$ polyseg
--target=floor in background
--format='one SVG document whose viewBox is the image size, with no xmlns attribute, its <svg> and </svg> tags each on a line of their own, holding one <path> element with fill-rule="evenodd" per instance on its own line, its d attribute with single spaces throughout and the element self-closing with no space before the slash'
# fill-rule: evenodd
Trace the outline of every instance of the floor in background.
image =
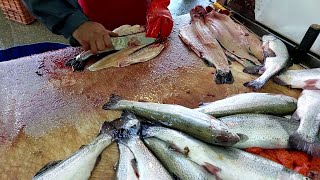
<svg viewBox="0 0 320 180">
<path fill-rule="evenodd" d="M 20 45 L 31 44 L 41 42 L 49 42 L 68 43 L 68 41 L 62 36 L 55 35 L 50 32 L 47 28 L 38 21 L 36 21 L 29 25 L 24 25 L 8 20 L 3 16 L 2 12 L 0 12 L 0 49 L 5 49 L 11 47 Z M 171 4 L 170 4 L 169 8 L 173 16 L 176 16 L 184 14 L 189 13 L 190 9 L 197 5 L 201 5 L 205 6 L 209 4 L 209 0 L 171 0 Z"/>
</svg>

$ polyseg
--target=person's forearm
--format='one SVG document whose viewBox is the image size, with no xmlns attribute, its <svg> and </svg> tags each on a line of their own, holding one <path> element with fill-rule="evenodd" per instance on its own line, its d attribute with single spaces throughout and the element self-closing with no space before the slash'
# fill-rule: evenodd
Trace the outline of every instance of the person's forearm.
<svg viewBox="0 0 320 180">
<path fill-rule="evenodd" d="M 35 17 L 44 24 L 46 25 L 49 30 L 56 34 L 63 35 L 64 37 L 69 38 L 75 30 L 82 24 L 89 20 L 82 11 L 76 0 L 56 0 L 52 1 L 36 0 L 23 0 L 28 8 Z"/>
</svg>

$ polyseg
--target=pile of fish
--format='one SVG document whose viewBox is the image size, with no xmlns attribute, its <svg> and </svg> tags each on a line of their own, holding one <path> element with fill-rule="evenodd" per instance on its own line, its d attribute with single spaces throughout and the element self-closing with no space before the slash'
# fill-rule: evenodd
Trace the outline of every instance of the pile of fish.
<svg viewBox="0 0 320 180">
<path fill-rule="evenodd" d="M 120 50 L 105 57 L 88 67 L 87 69 L 91 71 L 96 71 L 107 68 L 112 67 L 125 67 L 136 63 L 145 62 L 150 60 L 154 58 L 161 53 L 165 46 L 163 43 L 152 42 L 140 45 L 133 45 L 126 48 Z M 123 25 L 112 31 L 116 33 L 120 36 L 124 36 L 133 35 L 142 33 L 145 35 L 146 30 L 144 26 L 136 25 L 132 26 L 128 25 Z"/>
<path fill-rule="evenodd" d="M 105 122 L 102 126 L 99 134 L 93 142 L 83 147 L 65 160 L 52 162 L 47 165 L 36 174 L 33 179 L 88 179 L 94 167 L 101 152 L 114 141 L 117 142 L 120 154 L 119 160 L 116 166 L 116 179 L 150 179 L 150 177 L 157 179 L 246 179 L 309 179 L 277 163 L 259 156 L 241 150 L 252 147 L 259 147 L 267 149 L 292 148 L 303 150 L 313 155 L 320 156 L 319 136 L 320 114 L 320 91 L 304 90 L 301 96 L 298 100 L 292 97 L 278 94 L 260 93 L 248 93 L 240 94 L 202 105 L 201 107 L 194 109 L 172 104 L 162 104 L 150 102 L 138 102 L 123 99 L 113 94 L 102 108 L 106 110 L 123 110 L 122 117 L 111 122 Z M 287 115 L 292 115 L 290 119 L 283 117 Z M 309 105 L 305 105 L 306 100 Z"/>
<path fill-rule="evenodd" d="M 215 80 L 217 84 L 228 83 L 233 83 L 234 80 L 230 69 L 227 56 L 238 61 L 242 64 L 244 64 L 244 59 L 250 60 L 255 64 L 260 65 L 260 61 L 263 61 L 264 57 L 261 42 L 257 36 L 250 32 L 243 26 L 234 22 L 229 16 L 219 13 L 213 10 L 212 11 L 208 11 L 201 6 L 197 6 L 190 11 L 191 23 L 180 30 L 179 35 L 183 42 L 189 46 L 198 56 L 206 61 L 210 65 L 216 67 L 216 75 Z"/>
<path fill-rule="evenodd" d="M 228 60 L 233 61 L 235 60 L 245 67 L 244 72 L 251 74 L 262 74 L 257 79 L 244 83 L 244 86 L 257 90 L 263 87 L 270 79 L 274 79 L 276 83 L 294 88 L 311 89 L 320 89 L 320 69 L 289 70 L 285 71 L 293 64 L 289 57 L 289 54 L 286 45 L 279 39 L 272 35 L 266 35 L 262 37 L 262 42 L 257 36 L 242 25 L 235 22 L 230 16 L 218 12 L 212 8 L 204 8 L 201 6 L 197 6 L 190 11 L 191 23 L 180 29 L 179 36 L 183 42 L 201 58 L 205 60 L 209 65 L 216 67 L 216 75 L 215 80 L 217 84 L 230 83 L 234 81 L 229 64 Z"/>
</svg>

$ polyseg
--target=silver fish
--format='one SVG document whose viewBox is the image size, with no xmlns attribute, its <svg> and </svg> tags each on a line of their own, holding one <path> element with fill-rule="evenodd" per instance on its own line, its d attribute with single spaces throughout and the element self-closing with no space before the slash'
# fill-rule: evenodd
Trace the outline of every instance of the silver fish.
<svg viewBox="0 0 320 180">
<path fill-rule="evenodd" d="M 287 49 L 284 43 L 283 42 L 272 35 L 266 35 L 262 37 L 263 43 L 263 47 L 264 53 L 266 58 L 263 66 L 257 66 L 249 67 L 244 69 L 244 72 L 252 74 L 261 73 L 263 74 L 258 78 L 249 82 L 243 84 L 247 87 L 251 87 L 255 90 L 259 89 L 266 84 L 268 80 L 279 73 L 290 65 L 291 65 L 289 58 L 289 54 Z"/>
<path fill-rule="evenodd" d="M 169 144 L 159 139 L 155 138 L 146 138 L 148 139 L 144 139 L 146 145 L 155 155 L 170 172 L 172 174 L 182 180 L 214 180 L 217 178 L 213 175 L 212 175 L 202 167 L 190 160 L 183 154 L 185 152 L 180 152 Z"/>
<path fill-rule="evenodd" d="M 144 134 L 146 137 L 155 137 L 173 145 L 173 146 L 182 150 L 187 149 L 186 157 L 187 157 L 192 161 L 204 167 L 212 174 L 215 174 L 216 179 L 230 179 L 234 180 L 253 179 L 258 180 L 279 179 L 302 180 L 307 178 L 277 163 L 259 156 L 254 155 L 238 149 L 230 147 L 212 146 L 209 145 L 180 132 L 170 129 L 162 127 L 150 127 L 144 130 Z"/>
<path fill-rule="evenodd" d="M 109 110 L 131 110 L 136 114 L 140 116 L 144 117 L 150 120 L 164 124 L 173 128 L 175 128 L 187 133 L 203 141 L 214 144 L 225 145 L 232 145 L 240 140 L 239 136 L 234 133 L 229 132 L 228 128 L 225 124 L 211 116 L 204 113 L 198 112 L 188 108 L 181 106 L 177 105 L 163 104 L 147 102 L 138 102 L 126 100 L 122 100 L 121 97 L 113 95 L 110 98 L 109 102 L 104 105 L 102 109 Z"/>
<path fill-rule="evenodd" d="M 286 71 L 277 76 L 273 79 L 274 82 L 280 85 L 289 86 L 292 88 L 309 89 L 316 89 L 320 90 L 320 68 L 315 68 L 313 69 L 291 70 Z"/>
<path fill-rule="evenodd" d="M 299 126 L 299 122 L 293 121 L 289 119 L 275 116 L 271 115 L 259 114 L 240 114 L 236 115 L 233 115 L 220 118 L 218 119 L 220 120 L 228 125 L 231 131 L 237 133 L 241 138 L 240 142 L 236 143 L 233 147 L 242 149 L 246 148 L 257 147 L 268 149 L 289 148 L 289 136 L 295 132 Z"/>
<path fill-rule="evenodd" d="M 73 179 L 82 180 L 86 180 L 90 178 L 91 173 L 98 161 L 100 155 L 103 150 L 113 142 L 112 128 L 110 122 L 106 122 L 101 126 L 99 135 L 89 144 L 81 147 L 79 150 L 65 160 L 55 161 L 51 162 L 46 165 L 38 172 L 36 174 L 32 179 L 35 180 L 55 180 L 59 179 L 68 180 L 75 180 Z"/>
<path fill-rule="evenodd" d="M 293 120 L 300 120 L 300 124 L 296 132 L 290 136 L 290 145 L 294 148 L 305 151 L 311 154 L 316 156 L 320 156 L 320 145 L 319 138 L 317 135 L 319 131 L 320 123 L 320 90 L 303 90 L 301 95 L 298 100 L 298 107 L 296 111 L 291 118 Z"/>
<path fill-rule="evenodd" d="M 139 178 L 137 170 L 137 166 L 136 161 L 133 154 L 129 148 L 121 143 L 118 143 L 118 146 L 120 154 L 119 161 L 117 165 L 116 174 L 116 179 L 119 180 L 138 180 Z"/>
<path fill-rule="evenodd" d="M 121 140 L 121 142 L 129 148 L 133 154 L 137 162 L 138 176 L 140 180 L 148 180 L 152 178 L 159 180 L 169 180 L 173 179 L 170 175 L 169 173 L 163 166 L 156 158 L 147 148 L 144 144 L 139 138 L 139 137 L 136 136 L 131 138 Z"/>
<path fill-rule="evenodd" d="M 251 113 L 279 115 L 279 116 L 291 114 L 296 110 L 297 104 L 297 100 L 292 97 L 280 94 L 260 93 L 242 93 L 244 94 L 239 94 L 227 97 L 228 98 L 223 99 L 210 103 L 206 103 L 198 108 L 194 109 L 197 111 L 212 115 L 215 117 L 220 117 L 229 115 L 247 113 Z"/>
</svg>

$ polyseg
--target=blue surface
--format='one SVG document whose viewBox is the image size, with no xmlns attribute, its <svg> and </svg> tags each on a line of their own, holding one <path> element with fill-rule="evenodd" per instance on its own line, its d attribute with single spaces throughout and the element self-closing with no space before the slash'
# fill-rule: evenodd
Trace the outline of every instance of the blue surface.
<svg viewBox="0 0 320 180">
<path fill-rule="evenodd" d="M 57 43 L 50 43 L 46 42 L 44 43 L 40 43 L 27 45 L 19 46 L 14 47 L 3 50 L 0 50 L 0 62 L 7 61 L 12 59 L 16 59 L 22 57 L 43 53 L 49 51 L 61 49 L 67 47 L 68 47 L 68 45 Z"/>
</svg>

